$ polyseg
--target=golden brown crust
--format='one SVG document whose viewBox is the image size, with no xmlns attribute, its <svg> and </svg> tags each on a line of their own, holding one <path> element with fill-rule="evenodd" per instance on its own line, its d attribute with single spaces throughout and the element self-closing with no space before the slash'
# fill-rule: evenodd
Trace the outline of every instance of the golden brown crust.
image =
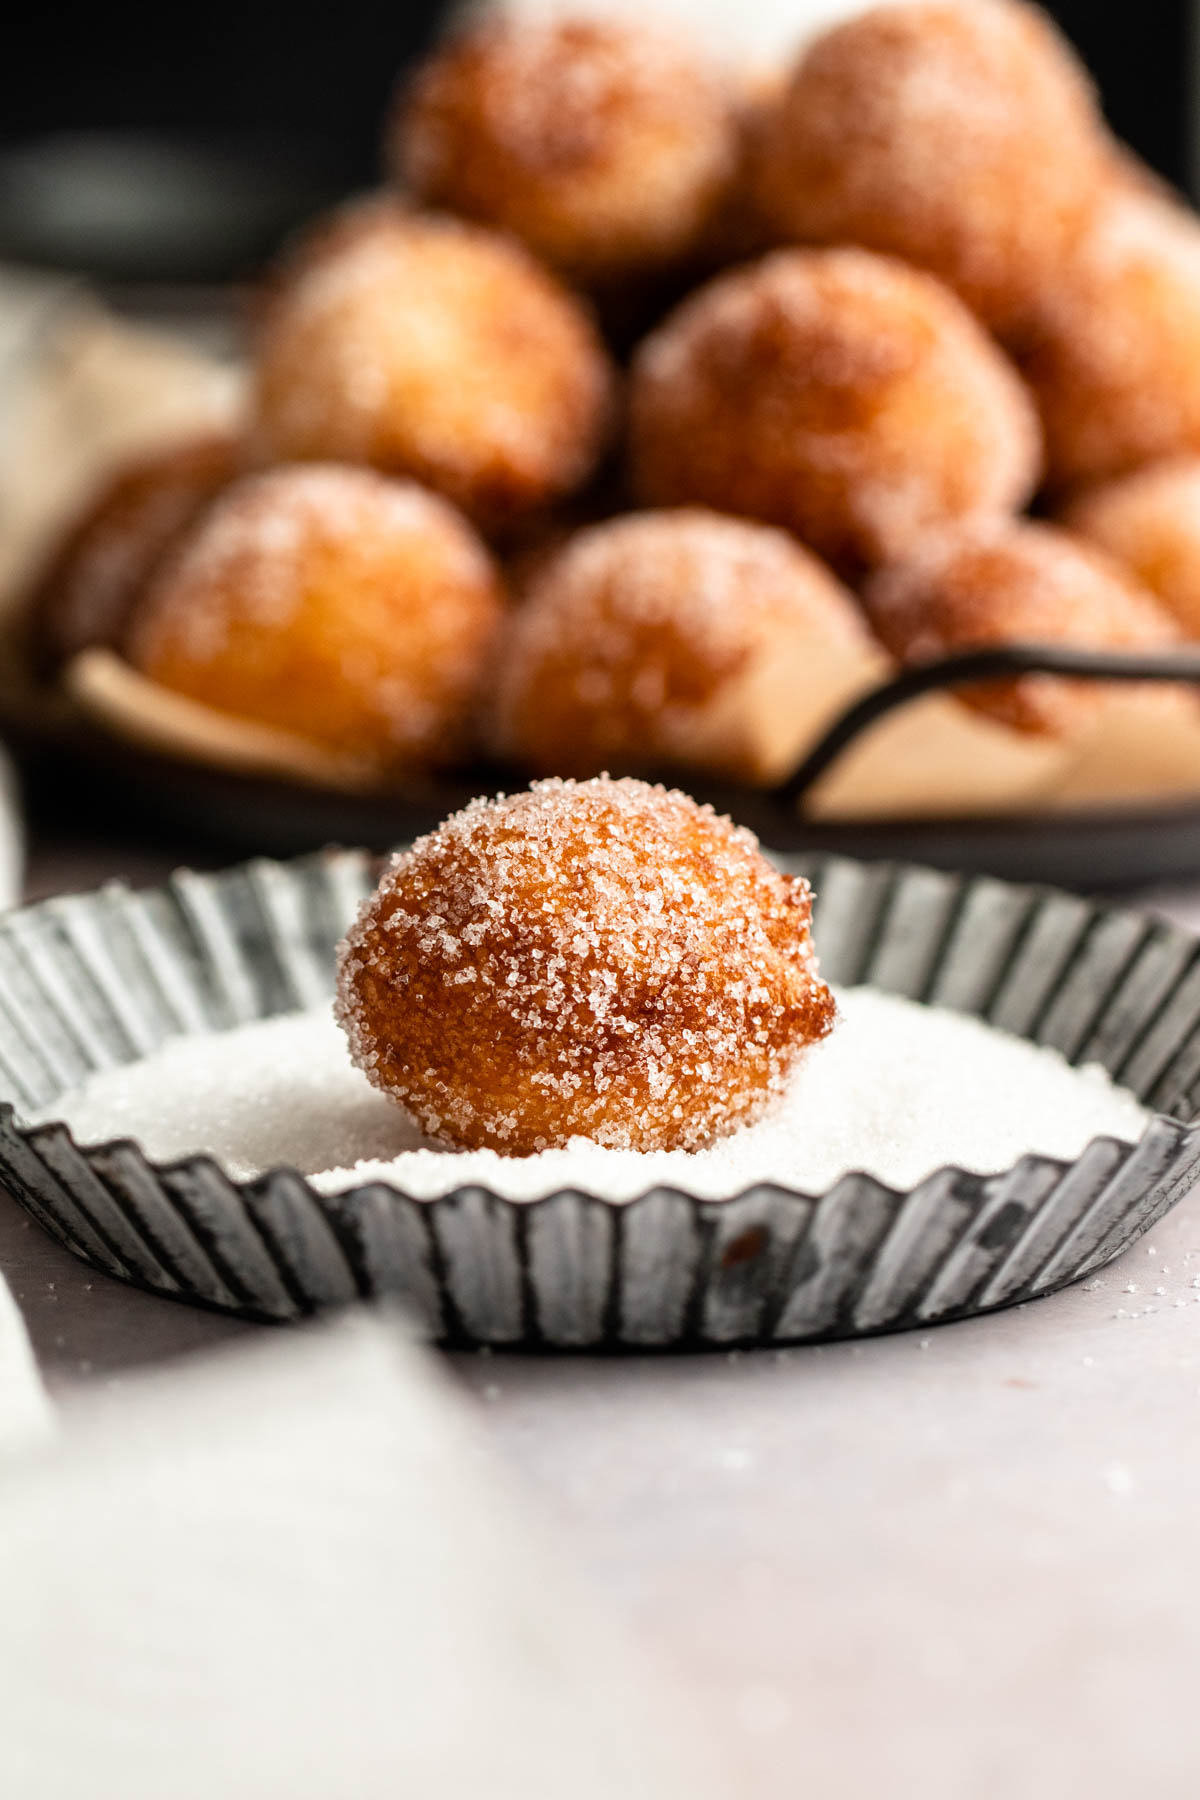
<svg viewBox="0 0 1200 1800">
<path fill-rule="evenodd" d="M 906 555 L 929 529 L 959 516 L 1016 509 L 1035 486 L 1041 451 L 1035 411 L 1016 374 L 961 303 L 930 277 L 862 250 L 789 250 L 717 278 L 686 301 L 645 342 L 634 361 L 630 405 L 634 479 L 641 499 L 650 504 L 698 503 L 784 525 L 835 564 L 851 569 Z"/>
<path fill-rule="evenodd" d="M 922 663 L 973 648 L 1014 640 L 1095 648 L 1165 649 L 1179 642 L 1180 633 L 1167 613 L 1115 563 L 1097 549 L 1052 526 L 1025 521 L 992 521 L 945 533 L 909 563 L 877 572 L 864 593 L 869 616 L 883 643 L 904 663 Z M 1107 691 L 1103 684 L 1038 674 L 959 689 L 962 700 L 1020 731 L 1056 737 L 1073 736 L 1089 724 Z"/>
<path fill-rule="evenodd" d="M 736 780 L 763 780 L 778 727 L 762 717 L 762 673 L 781 660 L 796 668 L 863 670 L 870 660 L 869 636 L 853 598 L 821 563 L 784 532 L 698 508 L 625 515 L 577 534 L 544 560 L 511 622 L 499 671 L 495 726 L 500 751 L 534 772 L 581 775 L 652 768 L 698 770 Z M 805 728 L 803 697 L 793 689 L 778 754 L 786 761 Z"/>
<path fill-rule="evenodd" d="M 1110 197 L 1044 294 L 1024 337 L 1019 361 L 1038 402 L 1045 430 L 1049 484 L 1060 491 L 1120 474 L 1151 461 L 1200 449 L 1200 220 L 1168 197 L 1126 177 Z"/>
<path fill-rule="evenodd" d="M 243 455 L 240 440 L 231 432 L 212 432 L 142 455 L 118 468 L 108 479 L 69 530 L 32 593 L 29 604 L 30 638 L 36 659 L 51 668 L 92 646 L 120 647 L 129 620 L 153 572 L 170 549 L 236 475 Z"/>
<path fill-rule="evenodd" d="M 289 297 L 300 281 L 326 263 L 353 249 L 361 241 L 368 241 L 377 234 L 402 229 L 414 215 L 414 208 L 400 193 L 388 188 L 377 188 L 349 196 L 312 220 L 307 220 L 286 238 L 273 262 L 266 268 L 249 297 L 250 324 L 261 341 L 268 335 L 275 306 Z"/>
<path fill-rule="evenodd" d="M 356 1061 L 373 1083 L 411 1110 L 429 1132 L 456 1144 L 521 1156 L 583 1136 L 610 1147 L 637 1150 L 694 1149 L 735 1130 L 769 1105 L 804 1048 L 832 1029 L 834 999 L 818 976 L 810 938 L 811 896 L 806 882 L 774 871 L 749 834 L 678 793 L 636 782 L 603 780 L 580 784 L 548 781 L 507 799 L 478 801 L 396 859 L 344 942 L 339 959 L 338 1008 Z"/>
<path fill-rule="evenodd" d="M 1099 545 L 1160 599 L 1189 639 L 1200 639 L 1200 456 L 1154 464 L 1080 493 L 1060 513 L 1064 525 Z"/>
<path fill-rule="evenodd" d="M 162 568 L 138 612 L 128 643 L 132 666 L 159 685 L 222 713 L 292 733 L 383 779 L 407 769 L 443 764 L 461 755 L 502 612 L 499 579 L 489 556 L 468 525 L 445 501 L 413 485 L 352 468 L 312 465 L 248 477 L 231 488 Z"/>
<path fill-rule="evenodd" d="M 1031 298 L 1045 287 L 1104 184 L 1108 151 L 1092 89 L 1073 52 L 1040 10 L 1006 0 L 974 3 L 881 5 L 825 33 L 803 55 L 775 122 L 761 167 L 762 203 L 787 236 L 806 242 L 850 241 L 903 258 L 938 275 L 997 329 L 1020 323 Z"/>
<path fill-rule="evenodd" d="M 596 465 L 612 427 L 615 375 L 584 307 L 513 242 L 445 218 L 410 215 L 382 208 L 353 220 L 306 258 L 301 251 L 294 276 L 276 296 L 266 319 L 256 368 L 257 430 L 267 453 L 287 460 L 345 460 L 412 477 L 443 493 L 485 526 L 501 526 L 582 487 Z"/>
<path fill-rule="evenodd" d="M 787 90 L 790 71 L 780 63 L 744 68 L 735 83 L 735 119 L 737 134 L 736 168 L 722 204 L 716 212 L 700 247 L 697 274 L 713 274 L 729 264 L 760 256 L 778 245 L 780 233 L 764 207 L 762 196 L 763 163 L 775 129 L 775 117 Z"/>
<path fill-rule="evenodd" d="M 558 268 L 587 284 L 636 277 L 685 260 L 702 242 L 735 176 L 738 146 L 733 99 L 726 82 L 678 35 L 628 19 L 499 19 L 485 21 L 452 37 L 420 70 L 403 93 L 392 133 L 393 159 L 405 184 L 427 202 L 515 235 Z"/>
</svg>

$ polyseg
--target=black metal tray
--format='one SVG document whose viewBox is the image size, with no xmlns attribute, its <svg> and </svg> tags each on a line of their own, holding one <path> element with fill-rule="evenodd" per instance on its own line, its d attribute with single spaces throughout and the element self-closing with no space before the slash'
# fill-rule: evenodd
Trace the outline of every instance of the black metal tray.
<svg viewBox="0 0 1200 1800">
<path fill-rule="evenodd" d="M 908 670 L 856 704 L 835 722 L 789 780 L 770 793 L 692 781 L 675 771 L 664 776 L 756 830 L 765 844 L 784 852 L 830 852 L 870 860 L 909 860 L 948 870 L 976 871 L 1087 892 L 1200 878 L 1200 769 L 1195 800 L 1151 805 L 1132 803 L 1057 811 L 846 821 L 815 820 L 804 816 L 803 795 L 848 746 L 875 721 L 921 694 L 986 679 L 1037 671 L 1127 681 L 1200 682 L 1200 648 L 1140 656 L 1011 643 Z M 483 764 L 444 780 L 412 781 L 403 792 L 384 795 L 345 794 L 285 781 L 217 770 L 134 746 L 93 729 L 67 744 L 16 738 L 35 813 L 128 832 L 131 826 L 230 849 L 288 856 L 340 842 L 383 851 L 429 829 L 476 794 L 524 786 L 528 777 L 520 771 Z"/>
</svg>

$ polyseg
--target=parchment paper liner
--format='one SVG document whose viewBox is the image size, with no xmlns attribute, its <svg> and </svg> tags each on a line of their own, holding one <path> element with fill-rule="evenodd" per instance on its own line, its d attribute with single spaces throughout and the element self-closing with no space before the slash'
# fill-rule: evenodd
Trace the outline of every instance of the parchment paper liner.
<svg viewBox="0 0 1200 1800">
<path fill-rule="evenodd" d="M 1044 804 L 1056 781 L 1079 760 L 1079 751 L 1050 740 L 1024 737 L 969 712 L 949 695 L 925 696 L 875 726 L 817 786 L 811 810 L 817 818 L 895 817 L 997 811 L 1005 807 Z M 370 772 L 289 733 L 239 720 L 165 689 L 142 676 L 111 651 L 94 648 L 77 657 L 63 673 L 63 690 L 91 723 L 151 752 L 237 773 L 280 776 L 302 785 L 369 793 L 373 786 Z M 804 696 L 814 741 L 843 704 L 888 674 L 882 658 L 856 679 L 847 671 L 822 705 Z M 1200 794 L 1200 710 L 1194 728 L 1195 792 Z M 527 775 L 515 769 L 507 785 L 521 786 Z M 796 733 L 795 761 L 805 741 Z M 788 770 L 782 765 L 774 771 L 780 780 Z"/>
</svg>

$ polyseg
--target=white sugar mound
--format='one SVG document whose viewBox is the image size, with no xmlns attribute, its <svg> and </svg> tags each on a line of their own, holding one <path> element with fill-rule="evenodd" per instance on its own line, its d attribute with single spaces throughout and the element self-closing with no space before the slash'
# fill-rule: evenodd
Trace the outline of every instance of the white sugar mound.
<svg viewBox="0 0 1200 1800">
<path fill-rule="evenodd" d="M 1072 1160 L 1095 1135 L 1137 1140 L 1149 1119 L 1145 1109 L 1099 1067 L 1073 1068 L 1058 1053 L 1004 1034 L 974 1019 L 863 988 L 839 993 L 840 1020 L 832 1036 L 810 1052 L 771 1116 L 702 1152 L 642 1153 L 604 1149 L 583 1140 L 526 1158 L 507 1158 L 490 1151 L 457 1152 L 424 1139 L 418 1126 L 370 1085 L 349 1061 L 343 1036 L 324 1009 L 173 1042 L 138 1064 L 102 1072 L 48 1106 L 35 1120 L 65 1119 L 81 1143 L 131 1135 L 159 1162 L 206 1150 L 236 1176 L 255 1175 L 279 1163 L 296 1167 L 329 1193 L 364 1181 L 387 1180 L 418 1197 L 431 1197 L 461 1185 L 483 1184 L 514 1199 L 528 1199 L 564 1186 L 626 1200 L 655 1185 L 675 1185 L 717 1199 L 764 1180 L 819 1193 L 851 1169 L 863 1169 L 893 1187 L 906 1188 L 948 1162 L 985 1174 L 1002 1171 L 1030 1151 Z"/>
</svg>

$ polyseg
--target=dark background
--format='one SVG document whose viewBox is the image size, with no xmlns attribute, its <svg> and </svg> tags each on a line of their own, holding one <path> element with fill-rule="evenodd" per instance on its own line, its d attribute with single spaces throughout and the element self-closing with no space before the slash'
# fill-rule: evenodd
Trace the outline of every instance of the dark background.
<svg viewBox="0 0 1200 1800">
<path fill-rule="evenodd" d="M 260 0 L 202 0 L 199 6 L 33 2 L 0 60 L 0 254 L 37 264 L 60 264 L 123 281 L 220 281 L 252 272 L 276 248 L 280 237 L 329 201 L 372 183 L 378 175 L 380 126 L 398 71 L 427 45 L 447 8 L 438 0 L 347 0 L 340 6 L 266 5 Z"/>
<path fill-rule="evenodd" d="M 1108 117 L 1118 135 L 1127 140 L 1155 168 L 1182 189 L 1192 192 L 1194 173 L 1192 165 L 1193 113 L 1200 98 L 1192 89 L 1194 61 L 1192 38 L 1198 10 L 1191 0 L 1150 0 L 1139 6 L 1127 0 L 1062 0 L 1048 8 L 1080 48 L 1100 87 Z"/>
<path fill-rule="evenodd" d="M 10 145 L 50 131 L 108 128 L 152 128 L 174 134 L 228 134 L 299 146 L 303 154 L 323 158 L 336 178 L 360 182 L 375 166 L 378 126 L 396 70 L 428 42 L 443 7 L 437 2 L 348 0 L 332 6 L 262 4 L 262 0 L 203 0 L 196 6 L 58 3 L 23 5 L 19 38 L 0 59 L 0 137 Z"/>
<path fill-rule="evenodd" d="M 281 231 L 328 198 L 372 182 L 377 171 L 379 127 L 397 71 L 429 41 L 447 8 L 437 0 L 348 0 L 341 6 L 304 9 L 249 0 L 215 0 L 195 8 L 35 3 L 0 59 L 0 251 L 45 261 L 113 260 L 113 272 L 218 277 L 238 272 L 266 254 Z M 1064 0 L 1052 9 L 1091 63 L 1114 126 L 1154 167 L 1180 186 L 1190 187 L 1191 5 L 1161 0 L 1140 8 L 1096 0 Z M 77 216 L 85 191 L 95 229 Z M 108 217 L 124 203 L 130 218 Z"/>
</svg>

